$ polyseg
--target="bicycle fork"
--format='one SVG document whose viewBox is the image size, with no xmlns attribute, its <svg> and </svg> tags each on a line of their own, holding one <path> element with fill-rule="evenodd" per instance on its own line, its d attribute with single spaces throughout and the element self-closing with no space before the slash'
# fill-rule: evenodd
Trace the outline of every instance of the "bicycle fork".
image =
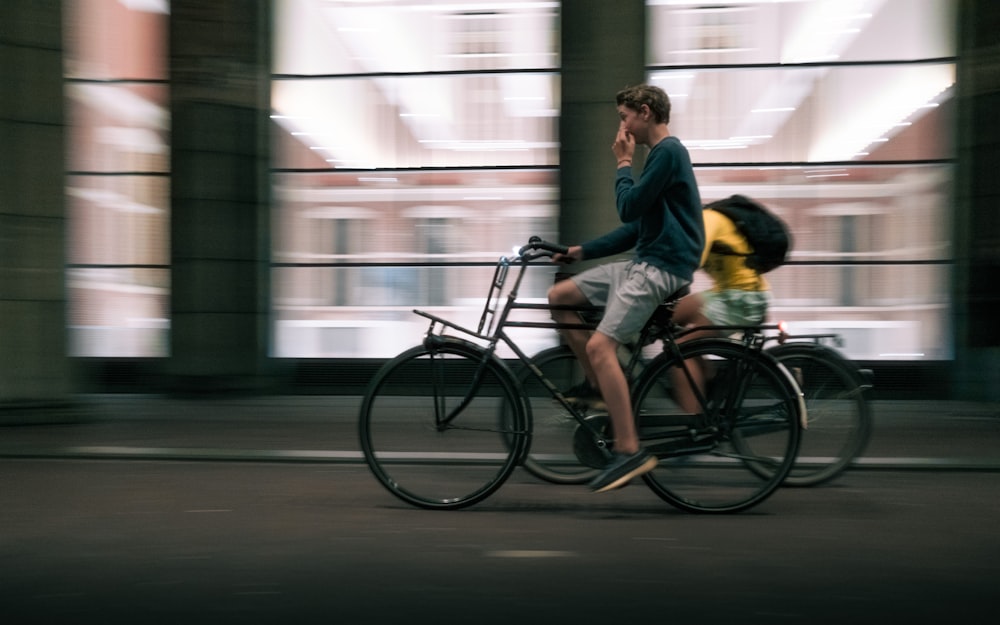
<svg viewBox="0 0 1000 625">
<path fill-rule="evenodd" d="M 442 337 L 429 331 L 423 342 L 428 351 L 430 359 L 431 383 L 434 408 L 435 429 L 440 432 L 450 428 L 454 420 L 466 409 L 477 394 L 482 381 L 487 359 L 491 352 L 484 352 L 483 359 L 476 368 L 461 401 L 448 412 L 447 405 L 447 397 L 445 375 L 445 359 L 438 355 L 439 349 L 445 342 Z"/>
</svg>

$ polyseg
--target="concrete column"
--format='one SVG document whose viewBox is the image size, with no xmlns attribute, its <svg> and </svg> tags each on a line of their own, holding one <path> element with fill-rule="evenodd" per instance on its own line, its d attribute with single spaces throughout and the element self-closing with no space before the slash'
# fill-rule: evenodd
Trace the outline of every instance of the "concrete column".
<svg viewBox="0 0 1000 625">
<path fill-rule="evenodd" d="M 560 239 L 567 244 L 581 243 L 620 225 L 615 209 L 613 187 L 616 164 L 611 147 L 618 125 L 614 95 L 626 86 L 643 82 L 645 78 L 645 8 L 643 0 L 575 0 L 561 4 L 562 112 L 560 120 L 560 176 L 561 210 L 559 222 Z"/>
<path fill-rule="evenodd" d="M 996 279 L 1000 274 L 1000 177 L 995 173 L 1000 160 L 1000 120 L 996 114 L 1000 107 L 1000 41 L 995 28 L 1000 21 L 1000 4 L 989 0 L 962 0 L 959 10 L 958 115 L 956 142 L 958 163 L 956 171 L 955 192 L 954 246 L 956 261 L 953 284 L 953 301 L 955 312 L 956 365 L 954 369 L 954 394 L 963 399 L 991 401 L 1000 401 L 1000 282 Z"/>
<path fill-rule="evenodd" d="M 64 195 L 64 118 L 61 4 L 59 0 L 6 0 L 0 4 L 0 145 L 4 149 L 0 167 L 0 419 L 22 418 L 27 411 L 42 419 L 57 419 L 59 407 L 70 403 L 75 385 L 66 348 L 66 293 L 64 277 L 66 222 Z"/>
<path fill-rule="evenodd" d="M 171 236 L 172 266 L 170 388 L 178 392 L 262 392 L 269 386 L 268 357 L 269 279 L 270 271 L 269 214 L 270 202 L 269 147 L 270 2 L 266 0 L 172 0 L 170 21 L 171 131 Z"/>
</svg>

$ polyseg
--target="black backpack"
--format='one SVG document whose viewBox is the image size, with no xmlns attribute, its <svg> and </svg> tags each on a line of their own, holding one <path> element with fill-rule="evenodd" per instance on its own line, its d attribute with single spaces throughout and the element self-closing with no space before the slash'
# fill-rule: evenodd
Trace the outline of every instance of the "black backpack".
<svg viewBox="0 0 1000 625">
<path fill-rule="evenodd" d="M 745 257 L 745 265 L 761 274 L 766 273 L 782 265 L 785 261 L 792 244 L 792 238 L 786 223 L 759 203 L 745 196 L 737 194 L 708 204 L 704 208 L 718 211 L 733 221 L 739 231 L 746 239 L 753 251 L 749 254 L 738 254 Z M 716 253 L 729 254 L 737 254 L 725 246 L 713 242 L 712 251 Z"/>
</svg>

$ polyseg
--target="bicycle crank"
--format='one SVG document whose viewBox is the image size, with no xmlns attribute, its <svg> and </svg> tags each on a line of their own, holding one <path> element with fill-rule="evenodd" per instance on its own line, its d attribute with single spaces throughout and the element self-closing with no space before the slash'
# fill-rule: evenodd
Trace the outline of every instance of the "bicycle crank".
<svg viewBox="0 0 1000 625">
<path fill-rule="evenodd" d="M 579 462 L 585 466 L 593 468 L 602 469 L 606 467 L 611 457 L 610 420 L 608 414 L 594 414 L 583 418 L 588 425 L 578 425 L 574 433 L 573 442 L 573 450 Z"/>
</svg>

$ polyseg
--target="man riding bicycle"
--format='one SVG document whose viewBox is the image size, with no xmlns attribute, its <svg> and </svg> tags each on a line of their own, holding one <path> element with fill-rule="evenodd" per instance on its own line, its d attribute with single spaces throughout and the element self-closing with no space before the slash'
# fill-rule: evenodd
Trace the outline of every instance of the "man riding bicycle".
<svg viewBox="0 0 1000 625">
<path fill-rule="evenodd" d="M 589 269 L 554 285 L 549 292 L 549 303 L 555 306 L 591 304 L 605 307 L 605 313 L 596 331 L 565 330 L 564 337 L 583 367 L 589 383 L 599 389 L 608 407 L 615 439 L 611 463 L 589 484 L 596 493 L 620 487 L 657 466 L 656 458 L 640 447 L 633 416 L 628 385 L 617 358 L 618 345 L 634 340 L 654 310 L 664 299 L 690 283 L 701 258 L 704 240 L 701 201 L 687 148 L 669 132 L 670 102 L 667 94 L 657 87 L 640 85 L 620 91 L 615 98 L 621 123 L 612 148 L 618 162 L 615 182 L 616 206 L 622 226 L 587 243 L 570 247 L 566 254 L 553 257 L 559 263 L 611 256 L 635 248 L 634 260 L 610 263 Z M 633 180 L 632 161 L 636 143 L 651 147 L 638 181 Z M 553 317 L 556 322 L 573 323 L 575 312 L 553 309 Z"/>
</svg>

